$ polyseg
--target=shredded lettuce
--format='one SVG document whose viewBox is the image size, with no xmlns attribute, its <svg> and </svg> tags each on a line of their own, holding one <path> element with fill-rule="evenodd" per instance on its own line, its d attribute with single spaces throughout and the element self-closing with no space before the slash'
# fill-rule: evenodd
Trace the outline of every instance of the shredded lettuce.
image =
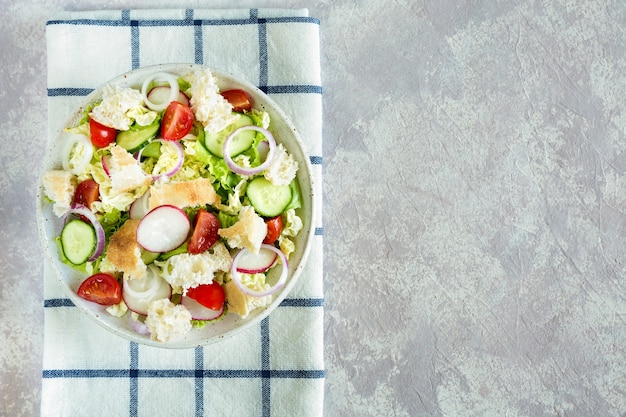
<svg viewBox="0 0 626 417">
<path fill-rule="evenodd" d="M 105 236 L 108 238 L 124 224 L 128 220 L 129 216 L 128 212 L 124 212 L 117 209 L 111 209 L 110 211 L 106 212 L 101 216 L 100 216 L 99 220 L 105 232 Z"/>
<path fill-rule="evenodd" d="M 292 194 L 292 198 L 285 210 L 302 208 L 301 207 L 301 193 L 299 185 L 297 179 L 295 179 L 289 184 Z"/>
<path fill-rule="evenodd" d="M 265 290 L 270 287 L 266 282 L 266 277 L 264 273 L 257 273 L 255 274 L 240 274 L 240 280 L 242 284 L 254 291 L 260 292 Z"/>
<path fill-rule="evenodd" d="M 220 225 L 220 228 L 227 228 L 233 226 L 238 220 L 238 216 L 236 215 L 230 215 L 228 214 L 224 211 L 219 211 L 217 215 L 218 220 Z"/>
</svg>

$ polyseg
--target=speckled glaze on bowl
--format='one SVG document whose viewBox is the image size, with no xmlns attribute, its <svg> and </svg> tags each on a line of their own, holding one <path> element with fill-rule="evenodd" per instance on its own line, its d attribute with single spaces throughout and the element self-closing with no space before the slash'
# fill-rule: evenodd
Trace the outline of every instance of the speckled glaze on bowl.
<svg viewBox="0 0 626 417">
<path fill-rule="evenodd" d="M 86 315 L 111 332 L 126 339 L 142 344 L 165 348 L 189 348 L 206 345 L 222 340 L 255 325 L 272 312 L 291 291 L 302 271 L 307 260 L 314 229 L 312 222 L 314 215 L 314 195 L 309 157 L 304 150 L 298 132 L 283 110 L 278 107 L 267 95 L 253 85 L 230 74 L 223 73 L 210 68 L 220 89 L 241 88 L 248 92 L 252 98 L 254 107 L 269 112 L 271 123 L 270 128 L 278 143 L 282 143 L 290 154 L 297 160 L 299 167 L 297 178 L 301 190 L 302 207 L 298 212 L 303 222 L 303 228 L 295 239 L 296 251 L 290 255 L 288 281 L 274 296 L 272 303 L 266 307 L 253 310 L 244 320 L 235 314 L 228 314 L 221 320 L 198 329 L 194 328 L 184 336 L 165 343 L 153 341 L 147 336 L 141 335 L 132 330 L 127 315 L 121 318 L 110 315 L 103 306 L 84 300 L 76 295 L 77 288 L 87 276 L 63 263 L 60 259 L 59 249 L 55 241 L 62 227 L 62 220 L 52 213 L 52 205 L 46 200 L 40 180 L 37 202 L 37 207 L 40 236 L 46 257 L 61 285 L 66 291 L 68 298 Z M 142 81 L 151 74 L 162 71 L 178 75 L 183 75 L 195 70 L 208 67 L 195 64 L 164 64 L 140 68 L 121 75 L 105 84 L 118 84 L 124 87 L 141 88 Z M 60 131 L 51 139 L 42 171 L 61 168 L 59 151 L 62 147 L 58 145 L 64 132 Z M 81 107 L 69 116 L 65 126 L 74 126 L 81 117 L 82 109 L 101 95 L 100 87 L 86 97 Z"/>
</svg>

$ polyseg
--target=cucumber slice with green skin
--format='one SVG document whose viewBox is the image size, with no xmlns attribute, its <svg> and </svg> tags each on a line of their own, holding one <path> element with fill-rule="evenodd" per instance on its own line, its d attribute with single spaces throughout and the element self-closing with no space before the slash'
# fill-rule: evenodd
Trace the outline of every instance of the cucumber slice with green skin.
<svg viewBox="0 0 626 417">
<path fill-rule="evenodd" d="M 147 265 L 152 263 L 153 262 L 160 256 L 160 252 L 150 252 L 146 250 L 142 249 L 141 250 L 141 258 L 143 262 Z"/>
<path fill-rule="evenodd" d="M 292 192 L 289 185 L 275 185 L 264 177 L 256 177 L 247 186 L 246 194 L 256 212 L 262 216 L 269 217 L 273 217 L 282 214 L 285 209 L 290 203 L 292 199 Z"/>
<path fill-rule="evenodd" d="M 131 153 L 135 152 L 142 148 L 150 139 L 154 138 L 159 131 L 160 126 L 160 122 L 158 119 L 149 125 L 145 126 L 139 126 L 137 125 L 133 126 L 128 130 L 118 133 L 116 140 L 117 144 Z"/>
<path fill-rule="evenodd" d="M 94 229 L 90 224 L 78 219 L 73 219 L 65 225 L 61 233 L 61 245 L 65 256 L 72 264 L 79 265 L 87 261 L 96 248 L 96 233 Z"/>
<path fill-rule="evenodd" d="M 223 145 L 225 141 L 231 133 L 242 126 L 253 125 L 254 123 L 252 118 L 244 114 L 239 114 L 240 116 L 236 121 L 222 130 L 216 133 L 206 133 L 204 140 L 204 144 L 207 150 L 217 157 L 223 158 Z M 256 131 L 248 130 L 239 134 L 231 140 L 229 150 L 231 157 L 233 157 L 240 154 L 249 148 L 253 143 L 256 136 Z"/>
<path fill-rule="evenodd" d="M 161 154 L 161 149 L 160 151 L 161 143 L 159 142 L 151 142 L 144 147 L 142 152 L 140 156 L 145 157 L 159 158 Z"/>
</svg>

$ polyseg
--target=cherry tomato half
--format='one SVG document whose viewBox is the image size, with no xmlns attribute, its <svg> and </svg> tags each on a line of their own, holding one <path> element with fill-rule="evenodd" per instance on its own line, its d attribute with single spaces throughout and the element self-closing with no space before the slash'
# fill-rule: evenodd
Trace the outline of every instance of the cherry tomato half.
<svg viewBox="0 0 626 417">
<path fill-rule="evenodd" d="M 115 141 L 117 134 L 116 129 L 104 125 L 100 123 L 93 119 L 90 119 L 90 131 L 91 141 L 93 145 L 99 148 L 105 147 L 109 145 Z"/>
<path fill-rule="evenodd" d="M 250 99 L 246 92 L 237 88 L 232 90 L 227 90 L 220 93 L 233 107 L 233 111 L 238 112 L 248 111 L 251 110 L 252 106 Z"/>
<path fill-rule="evenodd" d="M 194 221 L 194 228 L 189 242 L 187 247 L 187 251 L 192 254 L 196 254 L 203 253 L 216 243 L 219 238 L 218 230 L 219 228 L 219 220 L 214 214 L 209 212 L 204 209 L 200 209 L 197 214 Z"/>
<path fill-rule="evenodd" d="M 187 295 L 205 307 L 214 310 L 219 310 L 224 307 L 225 297 L 225 293 L 220 284 L 214 281 L 210 284 L 202 284 L 194 288 L 187 289 Z"/>
<path fill-rule="evenodd" d="M 164 114 L 161 126 L 161 138 L 168 140 L 177 140 L 182 138 L 189 133 L 193 125 L 194 117 L 192 110 L 186 105 L 176 101 L 172 101 L 168 106 Z"/>
<path fill-rule="evenodd" d="M 95 180 L 91 179 L 87 179 L 79 183 L 75 191 L 73 202 L 75 204 L 80 204 L 86 207 L 91 209 L 91 204 L 95 201 L 99 199 L 99 184 Z"/>
<path fill-rule="evenodd" d="M 77 295 L 82 298 L 89 301 L 108 306 L 120 303 L 122 298 L 122 292 L 120 284 L 112 275 L 104 273 L 96 273 L 85 280 L 79 287 L 77 291 Z"/>
<path fill-rule="evenodd" d="M 269 244 L 273 244 L 279 237 L 282 230 L 282 218 L 280 215 L 275 217 L 264 220 L 267 226 L 267 233 L 263 243 Z"/>
</svg>

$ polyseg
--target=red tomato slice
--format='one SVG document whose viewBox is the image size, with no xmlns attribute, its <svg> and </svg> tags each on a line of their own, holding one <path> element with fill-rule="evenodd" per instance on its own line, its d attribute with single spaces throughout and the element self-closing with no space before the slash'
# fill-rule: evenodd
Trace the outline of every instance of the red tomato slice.
<svg viewBox="0 0 626 417">
<path fill-rule="evenodd" d="M 122 298 L 122 291 L 119 282 L 111 275 L 104 273 L 96 273 L 85 280 L 80 286 L 77 291 L 77 295 L 82 298 L 89 301 L 108 306 L 120 303 Z"/>
<path fill-rule="evenodd" d="M 220 284 L 214 281 L 210 284 L 203 284 L 187 290 L 187 296 L 188 296 L 207 308 L 214 310 L 219 310 L 224 307 L 225 297 L 225 293 Z"/>
<path fill-rule="evenodd" d="M 275 217 L 267 219 L 265 222 L 267 226 L 267 233 L 263 243 L 269 244 L 273 244 L 279 237 L 282 230 L 282 218 L 280 215 Z"/>
<path fill-rule="evenodd" d="M 219 238 L 218 230 L 219 228 L 219 220 L 214 214 L 209 212 L 204 209 L 200 209 L 197 214 L 194 221 L 194 227 L 192 235 L 188 244 L 187 251 L 192 254 L 198 254 L 204 252 L 216 243 Z"/>
<path fill-rule="evenodd" d="M 163 139 L 170 140 L 176 140 L 180 139 L 189 133 L 193 125 L 194 117 L 192 110 L 186 105 L 176 101 L 172 101 L 168 106 L 164 114 L 161 126 L 161 135 Z"/>
<path fill-rule="evenodd" d="M 90 119 L 90 131 L 91 141 L 93 145 L 99 148 L 102 148 L 107 146 L 114 142 L 117 135 L 116 129 L 106 126 L 100 123 L 93 119 Z"/>
<path fill-rule="evenodd" d="M 252 106 L 250 99 L 246 92 L 237 88 L 232 90 L 228 90 L 221 92 L 221 95 L 232 105 L 235 112 L 240 112 L 247 111 L 251 110 Z"/>
<path fill-rule="evenodd" d="M 86 207 L 91 209 L 91 204 L 95 201 L 99 199 L 99 184 L 92 179 L 88 179 L 79 183 L 76 189 L 74 196 L 73 203 L 76 204 L 81 204 Z"/>
</svg>

